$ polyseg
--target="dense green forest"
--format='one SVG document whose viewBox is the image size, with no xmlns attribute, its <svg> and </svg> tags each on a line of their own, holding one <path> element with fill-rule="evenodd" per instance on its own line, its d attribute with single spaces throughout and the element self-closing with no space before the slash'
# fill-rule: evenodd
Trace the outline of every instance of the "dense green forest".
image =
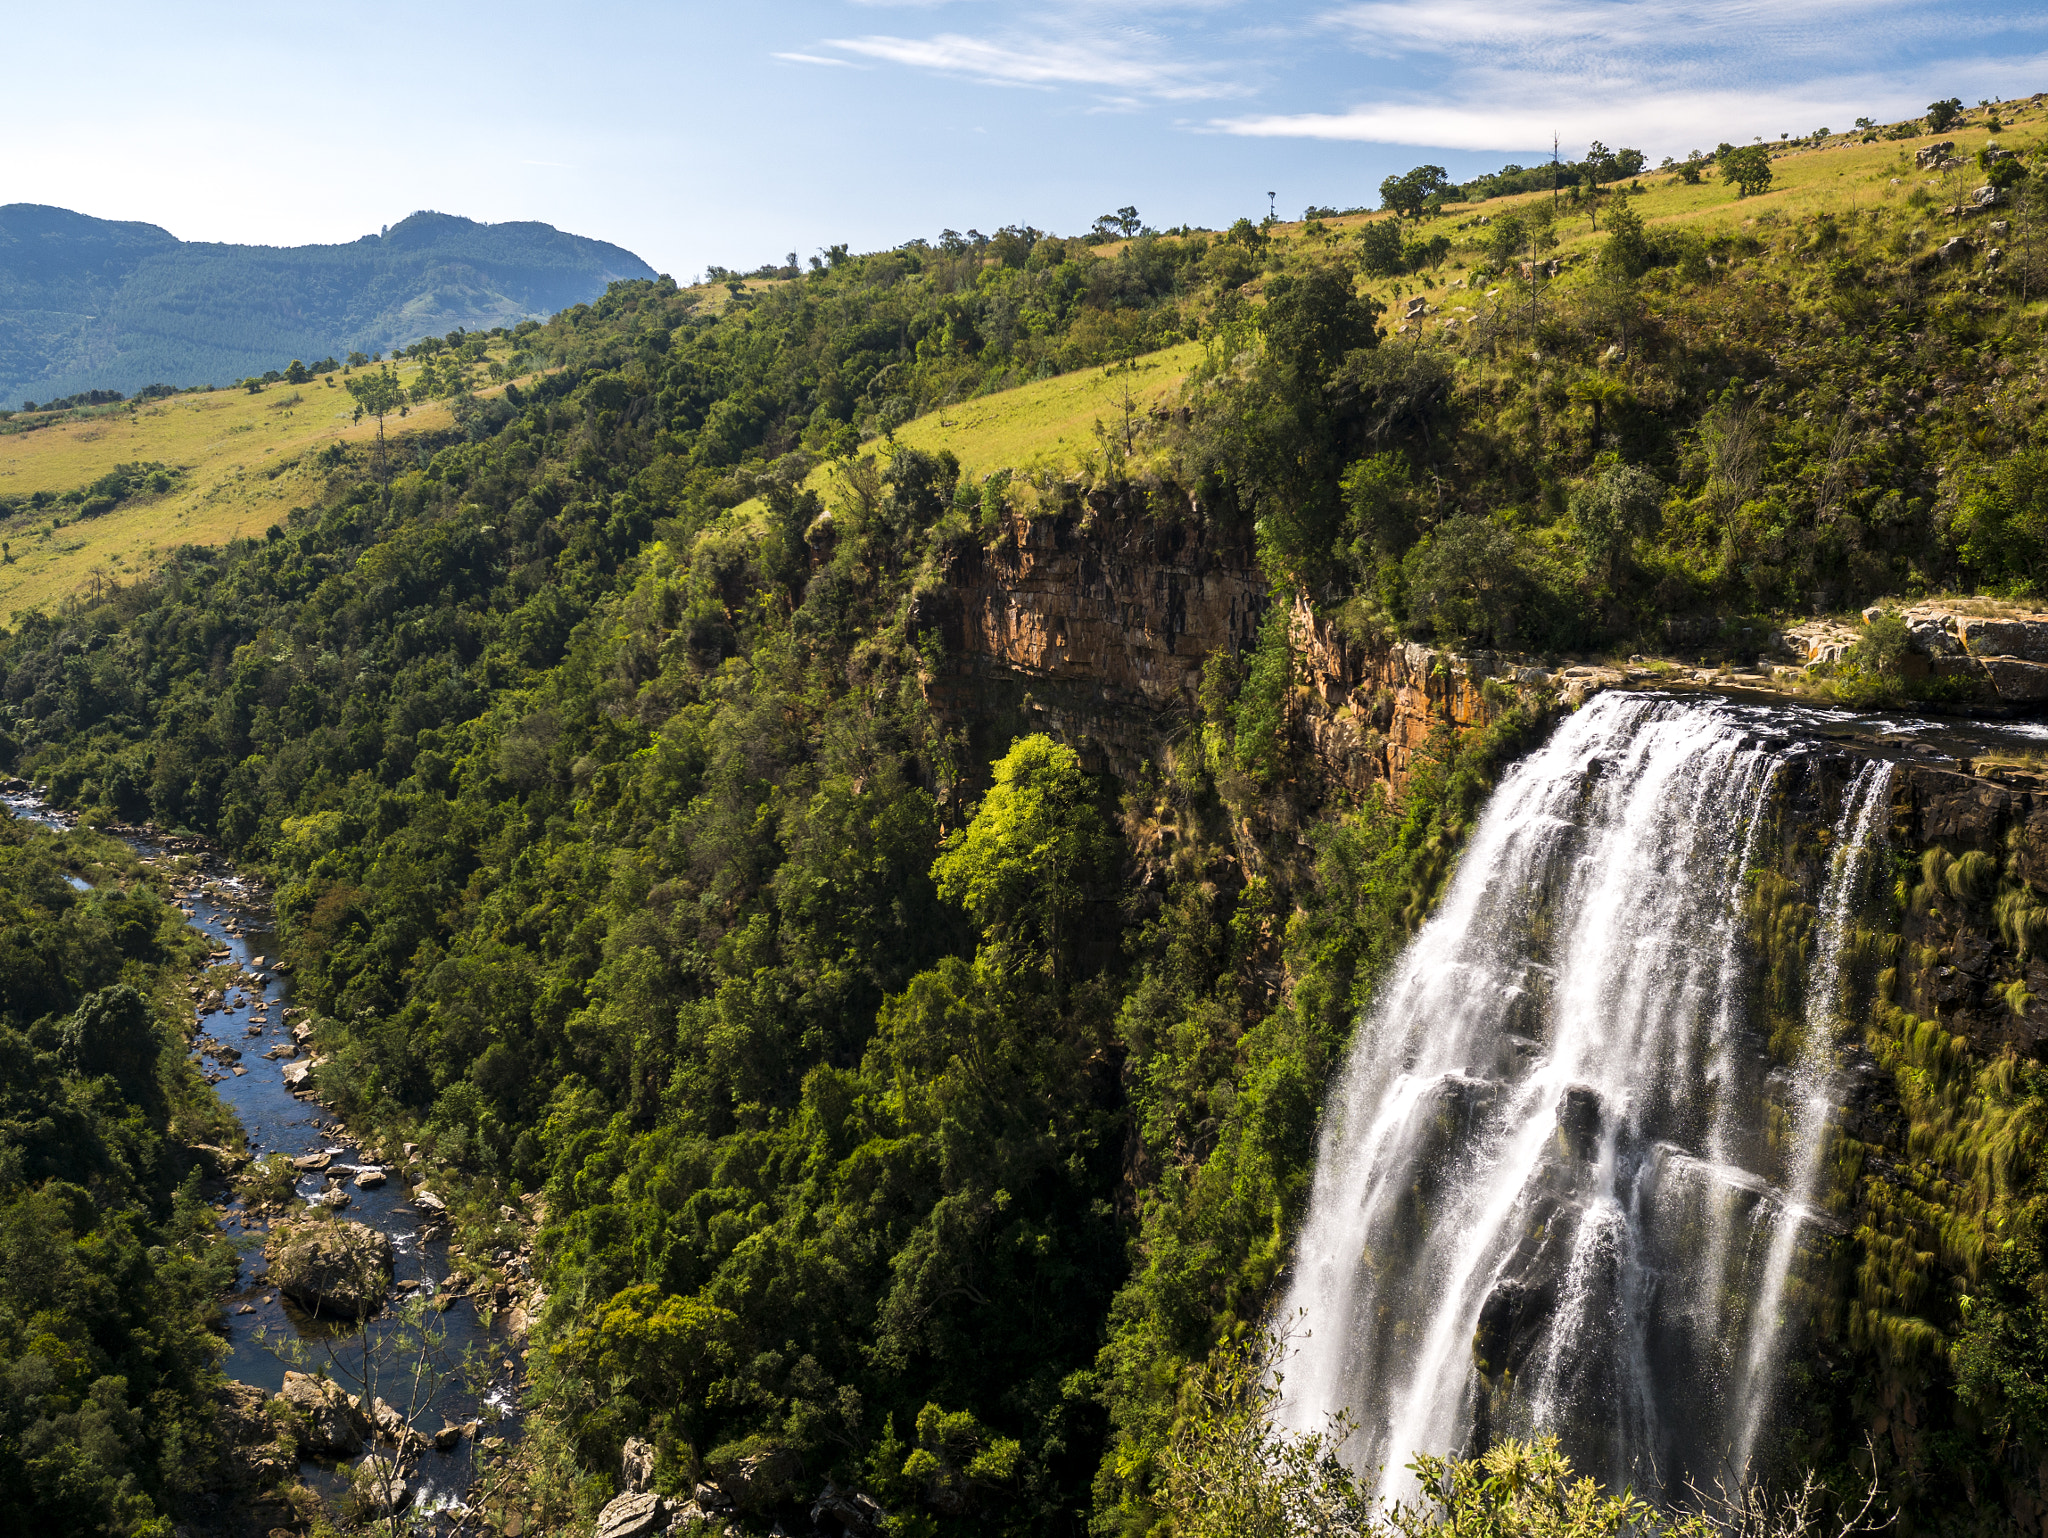
<svg viewBox="0 0 2048 1538">
<path fill-rule="evenodd" d="M 652 269 L 624 249 L 531 222 L 490 225 L 425 211 L 347 245 L 268 247 L 180 241 L 155 225 L 104 220 L 41 205 L 0 205 L 0 406 L 106 390 L 130 394 L 149 385 L 227 385 L 281 366 L 283 359 L 384 352 L 454 326 L 486 330 L 549 314 L 598 295 L 612 279 L 652 278 Z"/>
<path fill-rule="evenodd" d="M 1184 1370 L 1259 1325 L 1307 1189 L 1319 1097 L 1379 967 L 1426 911 L 1498 766 L 1543 730 L 1542 706 L 1503 695 L 1485 729 L 1433 738 L 1401 799 L 1324 794 L 1291 727 L 1289 633 L 1273 618 L 1246 656 L 1213 660 L 1199 708 L 1141 773 L 1116 782 L 991 708 L 972 734 L 927 701 L 945 650 L 918 603 L 1031 483 L 1044 510 L 1075 505 L 1063 468 L 968 478 L 948 456 L 889 450 L 890 431 L 926 407 L 1193 338 L 1209 346 L 1185 406 L 1100 435 L 1092 475 L 1119 494 L 1254 547 L 1277 594 L 1306 593 L 1350 633 L 1540 650 L 1706 644 L 1737 621 L 1961 584 L 2023 594 L 2040 580 L 2047 455 L 2031 408 L 2042 344 L 2027 265 L 1937 261 L 1922 206 L 1903 202 L 1666 236 L 1597 191 L 1598 253 L 1560 282 L 1541 264 L 1551 205 L 1444 232 L 1451 262 L 1502 296 L 1461 329 L 1406 329 L 1359 290 L 1365 241 L 1240 229 L 1093 246 L 1011 227 L 985 243 L 845 254 L 717 309 L 663 280 L 618 283 L 522 342 L 555 370 L 469 409 L 459 431 L 389 466 L 337 455 L 326 496 L 259 540 L 191 550 L 105 601 L 22 622 L 2 649 L 6 754 L 64 805 L 203 833 L 276 878 L 301 1000 L 318 1011 L 325 1091 L 358 1124 L 422 1140 L 477 1180 L 546 1194 L 545 1310 L 534 1382 L 566 1500 L 601 1503 L 628 1434 L 654 1441 L 662 1489 L 742 1465 L 763 1515 L 809 1498 L 827 1473 L 875 1492 L 906 1532 L 1148 1532 L 1159 1519 Z M 1978 1412 L 2028 1447 L 2048 1436 L 2026 1310 L 2038 1305 L 2040 1200 L 2001 1207 L 2012 1331 L 1979 1333 Z M 1939 1515 L 1940 1478 L 1998 1478 L 1989 1442 L 1958 1433 L 1921 1478 Z M 1868 1346 L 1870 1370 L 1951 1382 L 1940 1355 L 1899 1362 Z M 1966 1324 L 1936 1290 L 1927 1328 L 1953 1341 Z M 2013 183 L 2016 219 L 2039 215 L 2033 175 Z"/>
<path fill-rule="evenodd" d="M 235 1273 L 235 1253 L 201 1194 L 194 1148 L 233 1135 L 213 1094 L 184 1055 L 182 982 L 204 947 L 123 847 L 89 833 L 57 835 L 19 822 L 0 822 L 0 1216 L 0 1525 L 12 1532 L 170 1534 L 172 1512 L 189 1512 L 217 1474 L 219 1451 L 214 1431 L 218 1298 Z"/>
</svg>

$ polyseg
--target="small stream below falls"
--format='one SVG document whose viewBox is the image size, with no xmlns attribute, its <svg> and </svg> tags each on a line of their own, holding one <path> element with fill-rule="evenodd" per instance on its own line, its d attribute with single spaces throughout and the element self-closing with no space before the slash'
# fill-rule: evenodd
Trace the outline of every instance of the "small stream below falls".
<svg viewBox="0 0 2048 1538">
<path fill-rule="evenodd" d="M 297 1058 L 263 1056 L 291 1045 L 289 975 L 277 969 L 278 941 L 264 895 L 211 854 L 203 854 L 199 875 L 179 899 L 192 925 L 212 941 L 215 965 L 236 968 L 261 986 L 231 988 L 216 1010 L 200 1015 L 193 1054 L 240 1121 L 251 1157 L 328 1155 L 328 1172 L 303 1172 L 296 1194 L 309 1205 L 335 1178 L 350 1200 L 342 1216 L 389 1235 L 395 1255 L 395 1299 L 444 1291 L 453 1270 L 446 1232 L 422 1240 L 423 1214 L 409 1203 L 414 1186 L 403 1167 L 376 1163 L 318 1103 L 293 1095 L 282 1074 Z M 363 1323 L 312 1317 L 265 1284 L 264 1219 L 234 1198 L 220 1219 L 242 1253 L 238 1288 L 224 1300 L 229 1351 L 222 1367 L 228 1376 L 275 1394 L 289 1366 L 310 1372 L 320 1367 L 352 1393 L 359 1392 L 363 1349 L 390 1351 L 396 1313 L 390 1307 Z M 483 1323 L 476 1300 L 463 1295 L 430 1316 L 444 1336 L 433 1353 L 445 1382 L 432 1398 L 414 1406 L 414 1422 L 428 1438 L 445 1422 L 477 1425 L 477 1435 L 509 1437 L 517 1433 L 517 1372 L 504 1311 Z M 426 1517 L 453 1506 L 469 1483 L 473 1439 L 466 1435 L 445 1451 L 428 1441 L 407 1471 L 413 1513 Z M 354 1465 L 308 1461 L 299 1470 L 302 1480 L 332 1497 L 348 1490 Z M 1 797 L 11 815 L 62 830 L 73 821 L 28 794 Z M 146 859 L 169 858 L 161 840 L 131 833 L 122 840 Z M 369 1167 L 384 1171 L 383 1185 L 359 1188 L 350 1177 Z M 478 1364 L 481 1393 L 472 1393 L 456 1367 Z M 404 1409 L 403 1387 L 379 1392 Z M 382 1380 L 391 1383 L 397 1368 L 387 1365 Z"/>
<path fill-rule="evenodd" d="M 1583 1473 L 1674 1497 L 1765 1462 L 1803 1263 L 1835 1221 L 1821 1209 L 1823 1152 L 1859 1023 L 1845 1016 L 1844 944 L 1860 910 L 1887 877 L 1893 778 L 1903 763 L 1958 769 L 1978 754 L 2044 746 L 2048 730 L 2031 723 L 1946 722 L 1733 698 L 1614 692 L 1598 695 L 1505 772 L 1474 827 L 1441 902 L 1378 988 L 1325 1105 L 1310 1207 L 1276 1319 L 1289 1333 L 1283 1420 L 1317 1432 L 1343 1411 L 1358 1429 L 1344 1455 L 1390 1500 L 1414 1498 L 1413 1455 L 1473 1454 L 1498 1437 L 1555 1433 Z M 1797 925 L 1800 988 L 1770 983 L 1750 922 L 1760 912 Z"/>
</svg>

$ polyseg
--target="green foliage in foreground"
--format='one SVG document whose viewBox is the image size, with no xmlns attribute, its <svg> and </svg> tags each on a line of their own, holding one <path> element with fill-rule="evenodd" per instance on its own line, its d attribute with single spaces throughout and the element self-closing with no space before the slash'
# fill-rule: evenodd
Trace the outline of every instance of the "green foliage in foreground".
<svg viewBox="0 0 2048 1538">
<path fill-rule="evenodd" d="M 181 1005 L 171 986 L 191 957 L 181 918 L 138 879 L 131 858 L 88 835 L 55 836 L 19 823 L 0 823 L 0 1269 L 0 1530 L 159 1535 L 213 1476 L 210 1393 L 218 1347 L 210 1327 L 236 1262 L 199 1193 L 184 1143 L 221 1135 L 221 1107 L 187 1062 L 173 1020 Z M 86 870 L 96 890 L 79 894 L 65 880 L 66 867 Z"/>
<path fill-rule="evenodd" d="M 1845 1538 L 1888 1528 L 1874 1482 L 1838 1501 L 1811 1476 L 1794 1491 L 1695 1491 L 1696 1505 L 1677 1510 L 1648 1501 L 1630 1488 L 1612 1492 L 1574 1469 L 1554 1438 L 1503 1439 L 1472 1458 L 1419 1455 L 1409 1466 L 1423 1492 L 1417 1500 L 1384 1505 L 1341 1457 L 1354 1429 L 1341 1419 L 1324 1430 L 1297 1434 L 1276 1424 L 1284 1383 L 1282 1343 L 1268 1338 L 1264 1352 L 1242 1345 L 1225 1346 L 1189 1378 L 1186 1410 L 1163 1463 L 1165 1502 L 1176 1538 L 1355 1538 L 1392 1533 L 1405 1538 L 1801 1538 Z"/>
</svg>

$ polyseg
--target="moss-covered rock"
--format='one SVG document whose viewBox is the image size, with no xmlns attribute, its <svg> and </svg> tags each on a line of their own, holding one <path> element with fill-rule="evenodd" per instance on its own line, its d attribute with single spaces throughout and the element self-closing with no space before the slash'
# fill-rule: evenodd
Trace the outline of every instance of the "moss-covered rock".
<svg viewBox="0 0 2048 1538">
<path fill-rule="evenodd" d="M 272 1229 L 265 1248 L 272 1285 L 301 1307 L 319 1314 L 359 1317 L 375 1312 L 383 1303 L 393 1281 L 393 1248 L 388 1236 L 356 1223 L 317 1216 L 282 1222 Z"/>
</svg>

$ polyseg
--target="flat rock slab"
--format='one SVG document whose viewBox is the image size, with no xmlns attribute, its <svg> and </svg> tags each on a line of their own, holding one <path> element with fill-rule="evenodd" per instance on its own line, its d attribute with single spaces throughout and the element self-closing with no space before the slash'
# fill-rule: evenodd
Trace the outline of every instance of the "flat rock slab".
<svg viewBox="0 0 2048 1538">
<path fill-rule="evenodd" d="M 666 1504 L 661 1496 L 652 1492 L 622 1494 L 608 1504 L 599 1515 L 594 1538 L 645 1538 L 664 1526 L 667 1516 Z"/>
</svg>

